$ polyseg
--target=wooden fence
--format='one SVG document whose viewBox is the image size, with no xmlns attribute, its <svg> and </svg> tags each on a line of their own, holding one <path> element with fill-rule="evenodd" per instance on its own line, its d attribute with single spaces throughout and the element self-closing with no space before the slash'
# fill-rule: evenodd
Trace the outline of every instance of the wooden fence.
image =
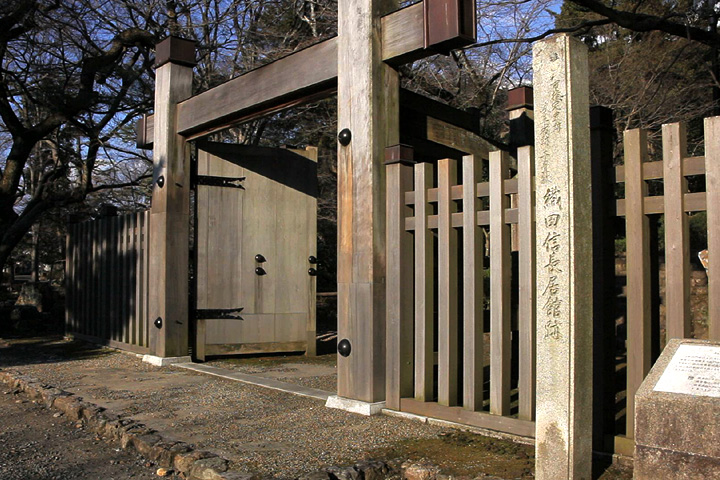
<svg viewBox="0 0 720 480">
<path fill-rule="evenodd" d="M 530 437 L 534 437 L 535 367 L 535 309 L 533 193 L 532 187 L 533 151 L 530 146 L 519 149 L 517 178 L 510 178 L 509 158 L 506 152 L 491 152 L 489 160 L 489 179 L 481 182 L 482 160 L 476 156 L 463 157 L 459 179 L 457 160 L 445 159 L 437 163 L 437 182 L 433 164 L 421 163 L 412 166 L 396 162 L 387 166 L 387 408 Z M 486 269 L 482 229 L 488 229 L 490 238 L 489 329 L 485 325 L 484 306 Z M 519 236 L 517 290 L 512 293 L 511 225 L 517 225 Z M 517 195 L 515 208 L 510 208 L 510 195 Z M 518 341 L 513 349 L 513 330 Z M 517 305 L 517 313 L 512 312 L 513 303 Z M 511 301 L 513 294 L 517 294 L 517 302 Z M 515 363 L 518 373 L 511 375 Z"/>
<path fill-rule="evenodd" d="M 652 293 L 659 283 L 659 270 L 654 264 L 658 257 L 650 253 L 657 249 L 657 223 L 661 214 L 664 220 L 665 292 L 665 339 L 691 337 L 690 288 L 690 241 L 688 219 L 691 212 L 707 211 L 707 234 L 709 259 L 708 280 L 708 338 L 720 341 L 720 275 L 716 274 L 720 259 L 720 117 L 705 118 L 704 131 L 705 156 L 687 156 L 685 125 L 679 123 L 664 125 L 662 129 L 662 161 L 649 161 L 647 132 L 639 129 L 626 131 L 624 135 L 624 165 L 615 167 L 615 182 L 624 184 L 625 197 L 617 201 L 617 215 L 625 218 L 626 232 L 627 294 L 627 347 L 626 422 L 624 448 L 630 454 L 634 425 L 634 401 L 635 393 L 664 345 L 660 345 L 657 295 Z M 689 176 L 704 176 L 705 191 L 688 191 Z M 651 196 L 648 181 L 662 181 L 662 195 Z"/>
<path fill-rule="evenodd" d="M 458 166 L 455 160 L 440 160 L 436 165 L 395 160 L 387 165 L 387 400 L 388 408 L 526 436 L 534 436 L 535 366 L 535 248 L 532 147 L 518 149 L 518 174 L 510 179 L 507 153 L 494 152 L 490 154 L 487 180 L 481 181 L 482 160 L 469 155 L 461 161 L 461 178 L 457 177 Z M 709 260 L 708 301 L 708 338 L 720 340 L 720 277 L 711 270 L 720 252 L 720 117 L 705 119 L 705 156 L 687 156 L 685 126 L 676 123 L 663 126 L 663 161 L 648 162 L 647 133 L 637 129 L 625 132 L 625 164 L 611 168 L 613 138 L 607 131 L 608 113 L 596 109 L 593 114 L 593 162 L 595 270 L 595 410 L 596 448 L 632 455 L 634 395 L 661 349 L 657 294 L 650 293 L 660 282 L 657 264 L 657 231 L 652 228 L 663 214 L 665 228 L 666 298 L 666 339 L 690 337 L 690 269 L 688 213 L 706 211 Z M 625 348 L 615 352 L 613 301 L 614 229 L 608 219 L 625 219 L 627 252 L 627 335 Z M 484 317 L 486 265 L 489 269 L 489 323 Z M 663 181 L 663 195 L 650 195 L 647 181 Z M 704 191 L 688 191 L 688 176 L 705 176 L 693 184 L 706 186 Z M 625 411 L 614 409 L 616 393 L 625 394 Z M 489 259 L 484 254 L 483 228 L 489 237 Z M 616 354 L 626 357 L 626 370 L 616 364 Z M 617 185 L 624 184 L 625 198 L 616 198 Z M 616 427 L 614 419 L 624 415 L 625 426 Z M 622 385 L 612 381 L 617 366 Z M 607 435 L 615 441 L 607 446 Z"/>
<path fill-rule="evenodd" d="M 88 339 L 138 353 L 149 352 L 147 310 L 149 254 L 149 211 L 102 219 L 70 225 L 66 243 L 66 332 L 76 337 Z"/>
</svg>

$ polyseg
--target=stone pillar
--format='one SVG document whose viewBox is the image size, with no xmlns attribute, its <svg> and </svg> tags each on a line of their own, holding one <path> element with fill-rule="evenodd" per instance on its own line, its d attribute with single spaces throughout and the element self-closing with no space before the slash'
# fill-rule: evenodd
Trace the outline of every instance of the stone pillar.
<svg viewBox="0 0 720 480">
<path fill-rule="evenodd" d="M 177 133 L 176 126 L 177 103 L 191 96 L 195 53 L 193 41 L 170 37 L 156 45 L 156 78 L 154 122 L 153 183 L 150 223 L 149 314 L 150 350 L 153 357 L 187 357 L 189 332 L 188 289 L 190 186 L 190 158 L 184 138 Z M 169 363 L 160 361 L 148 359 L 152 363 Z"/>
<path fill-rule="evenodd" d="M 567 35 L 559 35 L 537 43 L 533 49 L 536 161 L 537 281 L 537 351 L 536 478 L 541 480 L 590 479 L 592 459 L 592 338 L 593 333 L 592 288 L 592 223 L 588 64 L 586 47 L 579 41 Z"/>
<path fill-rule="evenodd" d="M 376 404 L 385 399 L 385 267 L 385 207 L 384 148 L 399 143 L 399 73 L 382 61 L 381 28 L 380 17 L 396 8 L 396 0 L 344 0 L 338 3 L 339 50 L 338 55 L 338 128 L 341 133 L 338 148 L 338 339 L 350 341 L 350 355 L 338 357 L 338 397 Z"/>
</svg>

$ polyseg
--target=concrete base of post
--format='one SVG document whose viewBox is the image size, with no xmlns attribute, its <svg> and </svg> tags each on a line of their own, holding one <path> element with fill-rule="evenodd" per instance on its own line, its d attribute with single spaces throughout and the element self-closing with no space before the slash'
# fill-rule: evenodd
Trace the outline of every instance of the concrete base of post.
<svg viewBox="0 0 720 480">
<path fill-rule="evenodd" d="M 173 364 L 182 363 L 191 363 L 192 361 L 190 356 L 170 357 L 160 357 L 152 355 L 143 355 L 142 362 L 161 367 L 168 366 Z"/>
<path fill-rule="evenodd" d="M 381 414 L 386 405 L 386 402 L 379 402 L 371 403 L 342 397 L 335 395 L 328 397 L 325 407 L 338 409 L 367 416 L 369 416 Z"/>
</svg>

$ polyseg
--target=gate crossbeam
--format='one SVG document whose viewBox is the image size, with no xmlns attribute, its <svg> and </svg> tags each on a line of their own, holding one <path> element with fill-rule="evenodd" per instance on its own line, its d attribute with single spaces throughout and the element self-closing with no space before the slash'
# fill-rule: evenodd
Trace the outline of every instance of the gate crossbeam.
<svg viewBox="0 0 720 480">
<path fill-rule="evenodd" d="M 337 89 L 338 65 L 338 38 L 334 37 L 248 72 L 220 85 L 179 103 L 177 117 L 178 133 L 189 140 L 216 132 L 256 117 L 325 98 L 335 93 Z M 382 57 L 386 63 L 396 66 L 438 53 L 433 45 L 426 47 L 425 35 L 426 25 L 423 1 L 382 17 Z M 140 120 L 137 126 L 137 143 L 139 147 L 148 148 L 152 145 L 154 133 L 154 116 L 150 115 Z M 447 19 L 434 16 L 429 22 L 448 23 Z"/>
</svg>

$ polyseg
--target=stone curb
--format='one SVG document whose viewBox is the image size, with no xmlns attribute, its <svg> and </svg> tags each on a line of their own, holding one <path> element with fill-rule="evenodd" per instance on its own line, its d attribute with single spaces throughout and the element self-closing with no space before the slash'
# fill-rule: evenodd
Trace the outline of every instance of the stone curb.
<svg viewBox="0 0 720 480">
<path fill-rule="evenodd" d="M 210 452 L 193 450 L 191 446 L 182 442 L 168 441 L 155 431 L 136 421 L 121 418 L 96 405 L 85 401 L 77 395 L 42 383 L 29 376 L 0 370 L 0 380 L 14 390 L 23 392 L 32 400 L 45 405 L 49 409 L 59 410 L 70 420 L 82 422 L 93 432 L 107 437 L 115 441 L 119 441 L 123 449 L 133 449 L 146 459 L 157 463 L 160 467 L 173 470 L 189 480 L 260 480 L 257 476 L 249 473 L 234 471 L 229 471 L 229 461 Z"/>
<path fill-rule="evenodd" d="M 175 441 L 168 441 L 155 431 L 136 421 L 122 418 L 72 393 L 44 384 L 29 376 L 20 373 L 0 370 L 0 380 L 13 390 L 25 393 L 30 399 L 42 404 L 48 408 L 58 410 L 71 420 L 81 422 L 94 432 L 120 442 L 123 449 L 133 449 L 146 459 L 157 463 L 159 467 L 173 470 L 188 480 L 262 480 L 258 475 L 242 471 L 230 470 L 230 462 L 211 452 L 194 450 L 191 445 Z M 398 462 L 363 461 L 349 467 L 331 467 L 299 476 L 296 480 L 382 480 L 390 477 L 401 478 L 408 465 L 399 465 Z"/>
</svg>

